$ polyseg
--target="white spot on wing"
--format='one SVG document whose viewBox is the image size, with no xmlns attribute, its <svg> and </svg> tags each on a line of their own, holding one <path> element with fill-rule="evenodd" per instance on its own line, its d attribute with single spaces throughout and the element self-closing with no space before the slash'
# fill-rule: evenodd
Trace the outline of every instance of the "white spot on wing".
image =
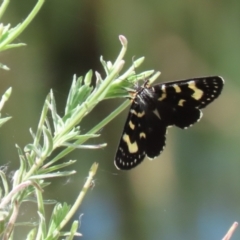
<svg viewBox="0 0 240 240">
<path fill-rule="evenodd" d="M 161 101 L 167 97 L 166 91 L 166 87 L 164 83 L 161 87 L 162 93 L 161 97 L 157 99 L 159 100 L 157 101 Z"/>
</svg>

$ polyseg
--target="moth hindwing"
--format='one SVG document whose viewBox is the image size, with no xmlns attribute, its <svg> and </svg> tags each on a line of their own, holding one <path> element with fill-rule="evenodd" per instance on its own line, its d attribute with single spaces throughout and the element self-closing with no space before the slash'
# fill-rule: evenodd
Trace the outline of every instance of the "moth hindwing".
<svg viewBox="0 0 240 240">
<path fill-rule="evenodd" d="M 124 128 L 116 154 L 114 163 L 117 168 L 123 170 L 129 170 L 141 163 L 146 156 L 151 159 L 157 157 L 163 150 L 165 146 L 167 127 L 174 125 L 180 128 L 185 129 L 189 127 L 200 120 L 202 116 L 201 109 L 205 107 L 220 95 L 225 81 L 220 76 L 211 76 L 168 82 L 149 86 L 145 85 L 137 88 Z"/>
</svg>

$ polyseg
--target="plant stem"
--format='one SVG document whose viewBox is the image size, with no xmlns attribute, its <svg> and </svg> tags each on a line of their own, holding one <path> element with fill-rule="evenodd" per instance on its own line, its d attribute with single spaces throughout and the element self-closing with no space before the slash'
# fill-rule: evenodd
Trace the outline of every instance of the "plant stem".
<svg viewBox="0 0 240 240">
<path fill-rule="evenodd" d="M 86 101 L 87 102 L 83 103 L 81 108 L 77 113 L 76 115 L 72 117 L 72 119 L 64 128 L 54 139 L 54 149 L 57 145 L 58 147 L 58 140 L 64 135 L 77 125 L 86 114 L 88 112 L 100 101 L 102 100 L 101 95 L 102 95 L 106 92 L 107 92 L 110 86 L 111 81 L 112 81 L 116 78 L 120 71 L 123 66 L 124 62 L 122 59 L 119 63 L 118 67 L 114 68 L 114 69 L 107 78 L 103 81 L 101 85 L 96 91 L 97 92 L 93 92 Z"/>
<path fill-rule="evenodd" d="M 21 34 L 30 23 L 39 11 L 44 3 L 46 1 L 44 0 L 38 0 L 37 4 L 35 6 L 28 16 L 27 17 L 19 26 L 15 31 L 11 32 L 7 38 L 0 44 L 0 49 L 4 46 L 10 43 Z M 7 4 L 9 3 L 4 3 Z M 2 9 L 2 6 L 1 7 Z"/>
<path fill-rule="evenodd" d="M 73 216 L 77 211 L 83 200 L 86 194 L 88 189 L 92 186 L 92 182 L 94 177 L 96 173 L 98 168 L 98 164 L 96 163 L 94 163 L 91 167 L 89 173 L 89 174 L 85 183 L 74 204 L 67 214 L 63 220 L 60 224 L 57 230 L 55 231 L 60 231 L 68 222 Z M 54 232 L 53 235 L 57 234 L 57 232 Z"/>
<path fill-rule="evenodd" d="M 116 109 L 104 119 L 98 124 L 94 127 L 88 132 L 87 131 L 86 135 L 97 133 L 99 131 L 113 119 L 123 111 L 130 103 L 130 101 L 128 100 L 123 103 Z M 51 160 L 51 164 L 48 165 L 51 165 L 58 160 L 74 150 L 76 148 L 70 147 L 68 147 L 62 151 L 55 157 Z M 87 141 L 90 137 L 88 138 L 83 139 L 85 140 L 79 140 L 74 143 L 75 144 L 81 144 Z"/>
<path fill-rule="evenodd" d="M 0 8 L 0 19 L 1 19 L 10 1 L 11 0 L 4 0 Z"/>
</svg>

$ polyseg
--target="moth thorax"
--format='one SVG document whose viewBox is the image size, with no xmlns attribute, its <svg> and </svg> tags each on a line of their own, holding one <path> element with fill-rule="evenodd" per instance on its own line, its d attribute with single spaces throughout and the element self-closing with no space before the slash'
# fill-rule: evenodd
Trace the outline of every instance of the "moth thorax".
<svg viewBox="0 0 240 240">
<path fill-rule="evenodd" d="M 139 92 L 137 96 L 138 102 L 140 102 L 142 104 L 150 106 L 153 104 L 154 104 L 154 92 L 150 90 L 152 89 L 147 88 L 142 88 L 140 92 Z"/>
</svg>

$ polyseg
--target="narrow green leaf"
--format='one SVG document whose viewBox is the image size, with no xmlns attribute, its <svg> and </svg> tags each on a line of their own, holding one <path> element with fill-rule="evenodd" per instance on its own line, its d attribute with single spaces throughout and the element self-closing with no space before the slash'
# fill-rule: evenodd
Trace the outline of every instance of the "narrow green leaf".
<svg viewBox="0 0 240 240">
<path fill-rule="evenodd" d="M 37 235 L 36 239 L 44 239 L 46 235 L 46 221 L 45 217 L 42 213 L 38 211 L 37 213 L 38 213 L 40 221 L 39 224 L 38 228 Z"/>
<path fill-rule="evenodd" d="M 70 235 L 66 237 L 66 239 L 67 240 L 73 240 L 73 238 L 77 236 L 80 237 L 83 235 L 77 232 L 79 226 L 78 221 L 74 221 L 72 224 L 70 232 L 68 234 Z M 66 234 L 64 235 L 66 236 Z"/>
<path fill-rule="evenodd" d="M 73 143 L 66 143 L 61 146 L 63 146 L 75 148 L 82 149 L 99 149 L 107 146 L 107 144 L 105 143 L 101 144 L 89 145 L 73 144 L 75 143 L 71 144 Z"/>
<path fill-rule="evenodd" d="M 55 165 L 51 167 L 48 167 L 52 164 L 48 164 L 51 162 L 49 162 L 45 165 L 39 170 L 39 174 L 45 174 L 51 172 L 56 171 L 62 168 L 64 168 L 73 164 L 77 161 L 75 160 L 69 160 L 68 162 L 60 163 L 62 164 Z"/>
<path fill-rule="evenodd" d="M 90 86 L 92 83 L 92 78 L 93 74 L 92 70 L 89 70 L 87 74 L 85 75 L 84 82 L 86 86 Z"/>
<path fill-rule="evenodd" d="M 77 172 L 74 170 L 72 171 L 67 171 L 52 173 L 46 174 L 34 175 L 29 178 L 30 180 L 37 179 L 44 179 L 48 178 L 61 177 L 66 177 L 74 174 Z"/>
<path fill-rule="evenodd" d="M 73 79 L 69 92 L 66 104 L 65 111 L 65 115 L 69 113 L 71 108 L 75 93 L 76 93 L 77 89 L 76 83 L 77 81 L 76 76 L 74 73 Z"/>
<path fill-rule="evenodd" d="M 24 152 L 26 152 L 26 153 L 31 151 L 32 152 L 36 153 L 34 154 L 40 157 L 41 151 L 41 149 L 39 149 L 33 144 L 27 144 L 24 148 Z"/>
<path fill-rule="evenodd" d="M 12 87 L 11 87 L 9 88 L 8 88 L 2 96 L 0 103 L 0 111 L 1 111 L 4 105 L 9 99 L 11 95 L 12 91 Z"/>
<path fill-rule="evenodd" d="M 4 46 L 1 50 L 2 51 L 8 50 L 14 48 L 25 46 L 28 44 L 23 43 L 19 43 L 17 44 L 9 44 Z"/>
<path fill-rule="evenodd" d="M 71 206 L 66 203 L 61 204 L 59 203 L 58 203 L 53 210 L 51 218 L 49 222 L 49 228 L 47 236 L 49 240 L 55 237 L 60 234 L 60 230 L 59 226 L 61 222 L 65 217 L 66 215 L 69 211 Z"/>
<path fill-rule="evenodd" d="M 26 240 L 35 240 L 36 238 L 37 230 L 38 229 L 34 228 L 28 233 Z"/>
<path fill-rule="evenodd" d="M 9 71 L 10 69 L 8 66 L 2 63 L 0 63 L 0 67 L 1 69 Z"/>
<path fill-rule="evenodd" d="M 7 8 L 10 1 L 11 0 L 3 0 L 1 5 L 0 8 L 0 19 L 1 19 L 3 15 Z"/>
<path fill-rule="evenodd" d="M 43 149 L 41 154 L 43 158 L 49 156 L 51 153 L 53 149 L 53 140 L 50 132 L 44 125 L 43 127 L 43 138 L 44 140 Z"/>
<path fill-rule="evenodd" d="M 4 195 L 5 197 L 9 192 L 9 188 L 7 178 L 4 172 L 0 170 L 0 176 L 4 191 Z M 1 200 L 2 198 L 3 196 L 1 196 Z"/>
<path fill-rule="evenodd" d="M 45 119 L 46 119 L 49 108 L 50 94 L 48 94 L 45 101 L 41 114 L 37 129 L 35 138 L 34 139 L 33 146 L 37 146 L 39 146 L 39 142 L 41 138 L 42 134 L 42 129 L 44 125 Z M 34 158 L 37 152 L 33 151 L 36 150 L 38 149 L 35 147 L 34 147 L 32 152 L 31 150 L 31 152 L 30 156 Z"/>
</svg>

